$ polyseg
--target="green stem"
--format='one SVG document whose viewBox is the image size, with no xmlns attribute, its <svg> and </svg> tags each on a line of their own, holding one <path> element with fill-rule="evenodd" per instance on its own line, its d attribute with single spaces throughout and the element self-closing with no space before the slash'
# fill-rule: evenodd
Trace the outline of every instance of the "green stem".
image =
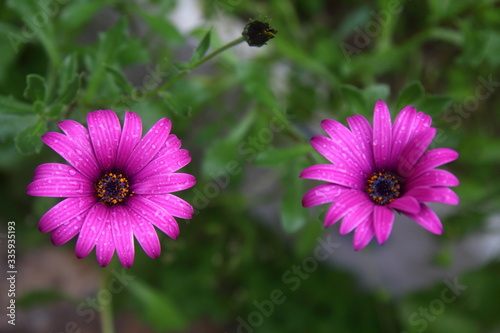
<svg viewBox="0 0 500 333">
<path fill-rule="evenodd" d="M 194 63 L 189 65 L 189 70 L 184 70 L 178 73 L 171 79 L 156 89 L 152 90 L 146 94 L 146 98 L 154 95 L 161 91 L 168 89 L 171 85 L 181 78 L 186 75 L 189 71 L 194 69 L 213 58 L 224 51 L 230 48 L 243 42 L 245 38 L 240 37 L 226 44 L 215 50 L 201 59 Z"/>
<path fill-rule="evenodd" d="M 103 302 L 102 306 L 101 315 L 101 333 L 115 333 L 113 320 L 112 301 L 112 296 L 109 302 Z M 108 288 L 110 278 L 111 276 L 110 269 L 109 267 L 104 269 L 101 276 L 101 290 L 107 290 Z"/>
</svg>

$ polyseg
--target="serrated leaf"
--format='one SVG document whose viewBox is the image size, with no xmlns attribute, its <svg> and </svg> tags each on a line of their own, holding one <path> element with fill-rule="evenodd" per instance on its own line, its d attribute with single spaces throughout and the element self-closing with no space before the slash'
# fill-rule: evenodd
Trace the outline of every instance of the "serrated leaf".
<svg viewBox="0 0 500 333">
<path fill-rule="evenodd" d="M 176 114 L 185 117 L 190 117 L 191 115 L 192 107 L 188 106 L 184 104 L 180 101 L 173 95 L 168 93 L 169 92 L 161 92 L 160 95 L 163 99 L 164 102 L 170 110 L 171 111 Z"/>
<path fill-rule="evenodd" d="M 283 199 L 280 212 L 282 227 L 288 233 L 292 233 L 297 231 L 303 227 L 308 220 L 308 211 L 301 205 L 302 198 L 305 193 L 304 183 L 303 179 L 299 178 L 299 174 L 303 168 L 303 163 L 300 163 L 300 160 L 296 160 L 294 163 L 290 163 L 290 167 L 287 169 L 287 173 L 284 178 L 283 183 L 285 193 Z"/>
<path fill-rule="evenodd" d="M 68 104 L 72 103 L 75 99 L 78 93 L 78 91 L 80 87 L 81 77 L 82 79 L 83 73 L 79 75 L 75 76 L 71 82 L 69 82 L 65 89 L 59 97 L 58 99 L 58 103 L 67 104 Z"/>
<path fill-rule="evenodd" d="M 175 302 L 169 298 L 167 294 L 152 288 L 146 284 L 134 279 L 127 287 L 139 306 L 139 312 L 156 330 L 164 332 L 167 331 L 184 329 L 187 325 L 187 319 L 183 316 L 183 312 L 175 306 Z"/>
<path fill-rule="evenodd" d="M 207 31 L 200 43 L 195 50 L 192 57 L 190 61 L 190 65 L 193 66 L 203 57 L 210 46 L 211 38 L 211 30 Z"/>
<path fill-rule="evenodd" d="M 368 108 L 365 96 L 364 97 L 363 91 L 353 85 L 343 84 L 341 87 L 341 92 L 343 96 L 348 109 L 351 114 L 360 114 L 365 115 L 371 111 L 368 111 Z"/>
<path fill-rule="evenodd" d="M 32 114 L 34 111 L 31 105 L 27 103 L 19 101 L 15 99 L 11 96 L 4 96 L 0 95 L 0 113 L 9 114 Z"/>
<path fill-rule="evenodd" d="M 403 89 L 398 98 L 397 105 L 397 110 L 400 110 L 406 106 L 413 105 L 421 99 L 424 95 L 424 88 L 420 81 L 415 81 L 410 83 Z"/>
<path fill-rule="evenodd" d="M 45 79 L 41 76 L 37 74 L 28 74 L 27 77 L 27 85 L 24 92 L 24 97 L 29 100 L 34 101 L 43 101 L 45 97 Z"/>
<path fill-rule="evenodd" d="M 277 167 L 289 163 L 298 157 L 304 155 L 312 150 L 311 146 L 308 144 L 302 144 L 300 145 L 296 145 L 291 147 L 283 148 L 270 147 L 259 153 L 256 157 L 255 161 L 255 165 L 273 167 Z"/>
<path fill-rule="evenodd" d="M 126 78 L 121 71 L 112 66 L 106 65 L 106 70 L 113 76 L 114 80 L 118 87 L 128 94 L 132 94 L 133 92 L 133 88 L 132 86 Z"/>
<path fill-rule="evenodd" d="M 41 136 L 47 131 L 46 125 L 44 121 L 40 119 L 37 123 L 24 129 L 23 131 L 19 132 L 15 139 L 15 143 L 16 147 L 20 153 L 25 154 L 29 154 L 38 153 L 42 146 Z"/>
</svg>

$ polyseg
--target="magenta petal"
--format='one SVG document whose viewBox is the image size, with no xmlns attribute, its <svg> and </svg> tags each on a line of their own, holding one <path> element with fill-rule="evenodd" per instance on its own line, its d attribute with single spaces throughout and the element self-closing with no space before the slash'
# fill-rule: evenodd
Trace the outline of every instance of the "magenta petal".
<svg viewBox="0 0 500 333">
<path fill-rule="evenodd" d="M 389 161 L 392 143 L 392 135 L 391 118 L 389 110 L 387 106 L 384 102 L 380 100 L 376 102 L 374 110 L 373 141 L 373 153 L 375 165 L 378 170 L 386 169 Z"/>
<path fill-rule="evenodd" d="M 95 181 L 100 175 L 100 168 L 96 160 L 95 156 L 83 148 L 82 146 L 63 134 L 54 132 L 48 132 L 41 137 L 42 141 L 56 152 L 67 161 L 81 173 L 91 180 Z"/>
<path fill-rule="evenodd" d="M 412 197 L 409 193 L 407 193 L 402 197 L 397 199 L 390 203 L 387 207 L 406 213 L 418 213 L 420 209 L 420 205 L 416 198 Z"/>
<path fill-rule="evenodd" d="M 424 130 L 430 127 L 432 122 L 432 117 L 422 112 L 417 112 L 417 113 L 413 126 L 413 135 L 417 135 L 420 131 Z"/>
<path fill-rule="evenodd" d="M 397 167 L 397 171 L 400 176 L 404 178 L 408 178 L 412 175 L 414 166 L 417 162 L 422 156 L 429 145 L 432 141 L 436 133 L 436 128 L 428 128 L 417 133 L 404 148 L 401 153 L 397 159 L 396 163 Z"/>
<path fill-rule="evenodd" d="M 413 124 L 416 117 L 416 109 L 412 106 L 408 106 L 403 108 L 396 118 L 393 127 L 393 142 L 391 152 L 391 156 L 388 165 L 388 169 L 393 169 L 396 167 L 396 163 L 399 156 L 405 146 L 410 139 L 413 132 Z"/>
<path fill-rule="evenodd" d="M 350 159 L 360 167 L 365 173 L 369 173 L 373 171 L 372 165 L 370 164 L 368 156 L 365 151 L 359 150 L 360 144 L 355 136 L 343 125 L 335 120 L 326 119 L 321 122 L 322 126 L 327 133 L 331 138 L 333 143 L 337 146 L 337 149 L 342 150 L 346 157 L 344 158 Z"/>
<path fill-rule="evenodd" d="M 310 141 L 312 147 L 315 149 L 323 156 L 338 167 L 343 169 L 352 170 L 358 173 L 362 174 L 363 172 L 359 166 L 357 162 L 356 163 L 350 154 L 348 159 L 348 156 L 344 150 L 336 145 L 331 138 L 326 137 L 322 136 L 314 136 Z"/>
<path fill-rule="evenodd" d="M 299 177 L 310 179 L 320 180 L 360 190 L 363 190 L 364 186 L 364 182 L 359 175 L 339 168 L 335 165 L 329 164 L 321 164 L 319 165 L 315 165 L 308 167 L 300 173 Z"/>
<path fill-rule="evenodd" d="M 386 206 L 375 205 L 373 215 L 374 225 L 376 238 L 380 245 L 386 242 L 391 232 L 394 220 L 394 211 L 389 208 L 385 207 Z"/>
<path fill-rule="evenodd" d="M 319 205 L 335 201 L 346 191 L 350 190 L 345 187 L 333 184 L 323 184 L 313 188 L 307 192 L 304 196 L 302 200 L 302 204 L 305 208 Z"/>
<path fill-rule="evenodd" d="M 175 150 L 166 154 L 162 156 L 158 156 L 153 160 L 145 167 L 140 171 L 134 175 L 134 181 L 139 182 L 145 181 L 147 178 L 161 175 L 170 174 L 180 169 L 188 164 L 192 160 L 188 151 L 184 149 L 179 150 Z"/>
<path fill-rule="evenodd" d="M 80 232 L 83 222 L 87 215 L 88 211 L 85 212 L 66 222 L 57 227 L 56 229 L 51 232 L 50 237 L 51 240 L 54 245 L 57 246 L 61 245 L 67 242 L 77 235 Z"/>
<path fill-rule="evenodd" d="M 87 114 L 87 120 L 89 132 L 93 148 L 98 161 L 100 164 L 103 170 L 110 170 L 115 168 L 115 160 L 121 133 L 120 122 L 115 112 L 108 110 L 99 110 Z"/>
<path fill-rule="evenodd" d="M 427 205 L 421 203 L 421 211 L 417 214 L 405 214 L 427 230 L 435 234 L 440 235 L 442 234 L 443 228 L 442 224 L 439 218 L 434 211 L 430 209 Z"/>
<path fill-rule="evenodd" d="M 160 195 L 152 195 L 145 197 L 154 202 L 168 211 L 168 213 L 175 217 L 186 219 L 191 219 L 194 213 L 194 210 L 192 206 L 184 200 L 174 195 L 170 194 L 164 194 Z"/>
<path fill-rule="evenodd" d="M 87 181 L 89 180 L 79 173 L 76 169 L 71 166 L 66 164 L 52 163 L 47 163 L 39 165 L 35 170 L 34 173 L 33 181 L 45 178 L 58 177 L 58 178 L 62 177 L 79 178 Z"/>
<path fill-rule="evenodd" d="M 345 235 L 353 230 L 369 216 L 372 214 L 374 207 L 373 203 L 367 202 L 358 206 L 349 212 L 342 220 L 339 232 L 341 235 Z"/>
<path fill-rule="evenodd" d="M 451 149 L 443 148 L 438 148 L 432 150 L 426 151 L 418 161 L 414 167 L 412 171 L 412 176 L 413 178 L 429 170 L 442 165 L 450 162 L 456 160 L 459 156 L 458 152 Z"/>
<path fill-rule="evenodd" d="M 58 125 L 69 138 L 72 141 L 76 143 L 91 156 L 94 156 L 93 148 L 90 140 L 90 136 L 88 130 L 81 124 L 73 120 L 62 120 Z"/>
<path fill-rule="evenodd" d="M 353 241 L 353 247 L 356 252 L 364 248 L 371 240 L 375 234 L 375 230 L 373 224 L 373 214 L 371 214 L 362 221 L 355 230 Z"/>
<path fill-rule="evenodd" d="M 355 137 L 360 145 L 360 151 L 366 154 L 366 158 L 370 166 L 374 166 L 373 153 L 372 145 L 373 141 L 373 130 L 370 124 L 367 119 L 360 115 L 353 115 L 355 116 L 348 117 L 347 121 L 352 132 Z"/>
<path fill-rule="evenodd" d="M 76 245 L 75 254 L 80 259 L 85 257 L 91 252 L 97 241 L 99 237 L 104 226 L 108 223 L 109 207 L 104 204 L 97 202 L 90 210 L 82 226 Z"/>
<path fill-rule="evenodd" d="M 161 252 L 161 248 L 158 236 L 155 229 L 150 222 L 134 211 L 129 209 L 132 230 L 135 237 L 143 249 L 146 254 L 153 259 L 158 257 Z"/>
<path fill-rule="evenodd" d="M 167 118 L 162 118 L 150 129 L 136 146 L 126 162 L 124 172 L 130 176 L 140 171 L 155 157 L 158 152 L 164 145 L 169 135 L 171 127 L 171 121 Z"/>
<path fill-rule="evenodd" d="M 446 187 L 435 187 L 431 188 L 427 187 L 420 187 L 410 190 L 405 194 L 413 197 L 420 202 L 439 202 L 444 204 L 455 205 L 459 204 L 459 198 L 455 192 L 450 189 Z M 413 213 L 418 213 L 417 211 Z"/>
<path fill-rule="evenodd" d="M 157 156 L 162 156 L 170 152 L 175 150 L 180 149 L 180 148 L 182 144 L 181 140 L 177 138 L 177 136 L 173 134 L 170 134 L 162 147 L 158 153 Z"/>
<path fill-rule="evenodd" d="M 95 193 L 94 186 L 86 178 L 66 177 L 53 177 L 51 178 L 45 178 L 36 180 L 29 184 L 26 191 L 27 194 L 32 196 L 51 197 L 83 197 Z"/>
<path fill-rule="evenodd" d="M 449 186 L 459 186 L 459 180 L 451 173 L 445 170 L 438 169 L 434 169 L 425 172 L 415 178 L 410 180 L 406 183 L 406 187 L 408 191 L 414 188 L 421 187 L 426 187 Z"/>
<path fill-rule="evenodd" d="M 355 190 L 348 190 L 331 205 L 327 211 L 325 217 L 324 226 L 326 227 L 330 226 L 346 215 L 350 211 L 365 202 L 369 200 L 365 194 L 359 191 Z"/>
<path fill-rule="evenodd" d="M 62 201 L 53 207 L 42 216 L 39 222 L 38 229 L 43 233 L 49 232 L 53 230 L 63 224 L 69 221 L 88 210 L 96 203 L 96 199 L 92 197 L 83 197 L 79 198 L 69 198 Z"/>
<path fill-rule="evenodd" d="M 125 164 L 136 146 L 140 142 L 142 135 L 142 123 L 140 117 L 135 113 L 129 111 L 125 111 L 124 123 L 117 151 L 116 158 L 116 168 L 119 170 L 125 170 Z"/>
<path fill-rule="evenodd" d="M 107 266 L 110 262 L 112 258 L 114 253 L 115 247 L 113 239 L 111 224 L 109 220 L 106 221 L 98 238 L 96 244 L 96 257 L 98 262 L 101 267 Z"/>
<path fill-rule="evenodd" d="M 181 173 L 174 173 L 172 174 L 159 176 L 155 177 L 151 177 L 146 180 L 142 182 L 136 183 L 131 187 L 132 191 L 137 194 L 162 194 L 174 192 L 186 189 L 191 187 L 195 185 L 196 181 L 195 177 L 189 174 Z"/>
<path fill-rule="evenodd" d="M 117 205 L 110 211 L 110 219 L 112 231 L 113 242 L 119 259 L 124 267 L 129 268 L 133 265 L 135 252 L 134 245 L 134 240 L 130 217 L 129 209 L 123 206 Z"/>
<path fill-rule="evenodd" d="M 127 202 L 127 207 L 133 210 L 138 214 L 144 217 L 148 221 L 170 237 L 174 239 L 178 238 L 179 232 L 179 227 L 176 221 L 168 211 L 162 207 L 140 195 L 136 195 L 129 198 Z"/>
</svg>

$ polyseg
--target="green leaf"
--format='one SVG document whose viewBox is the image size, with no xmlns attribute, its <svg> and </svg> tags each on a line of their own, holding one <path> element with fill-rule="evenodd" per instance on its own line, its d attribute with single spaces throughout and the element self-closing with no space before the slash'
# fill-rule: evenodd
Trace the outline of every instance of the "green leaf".
<svg viewBox="0 0 500 333">
<path fill-rule="evenodd" d="M 44 113 L 45 107 L 45 103 L 41 101 L 35 101 L 33 105 L 33 109 L 36 114 L 40 116 Z"/>
<path fill-rule="evenodd" d="M 174 44 L 179 45 L 184 41 L 183 36 L 179 32 L 175 26 L 167 19 L 163 16 L 153 15 L 145 11 L 141 10 L 138 13 L 144 20 L 153 31 L 157 33 L 170 43 Z"/>
<path fill-rule="evenodd" d="M 106 65 L 106 70 L 113 76 L 114 80 L 118 87 L 128 94 L 132 94 L 133 92 L 133 88 L 132 86 L 124 75 L 121 71 L 112 66 Z"/>
<path fill-rule="evenodd" d="M 30 105 L 30 114 L 16 114 L 0 113 L 0 141 L 13 138 L 21 131 L 30 126 L 36 123 L 39 118 L 35 114 L 34 115 Z"/>
<path fill-rule="evenodd" d="M 79 90 L 81 81 L 83 74 L 81 74 L 76 76 L 68 83 L 66 87 L 61 94 L 58 99 L 58 102 L 64 104 L 68 104 L 72 103 L 75 99 Z"/>
<path fill-rule="evenodd" d="M 276 167 L 291 163 L 295 159 L 306 154 L 312 150 L 311 146 L 308 144 L 299 144 L 291 147 L 283 148 L 270 147 L 265 150 L 261 152 L 257 155 L 255 160 L 255 164 L 261 166 Z"/>
<path fill-rule="evenodd" d="M 363 93 L 363 91 L 352 85 L 344 84 L 341 87 L 341 92 L 344 98 L 345 103 L 347 107 L 351 114 L 360 114 L 364 115 L 368 114 L 368 109 L 366 99 Z"/>
<path fill-rule="evenodd" d="M 400 110 L 406 106 L 413 105 L 418 101 L 424 96 L 424 88 L 420 81 L 413 81 L 406 86 L 399 95 L 397 103 L 397 110 Z"/>
<path fill-rule="evenodd" d="M 204 56 L 210 45 L 211 37 L 211 30 L 207 31 L 200 43 L 195 50 L 192 57 L 190 61 L 190 65 L 193 66 Z"/>
<path fill-rule="evenodd" d="M 435 95 L 427 95 L 421 99 L 413 105 L 420 111 L 422 111 L 428 114 L 433 117 L 439 116 L 452 105 L 453 99 L 447 96 Z"/>
<path fill-rule="evenodd" d="M 9 114 L 32 114 L 34 111 L 32 105 L 29 104 L 24 102 L 19 101 L 15 99 L 11 96 L 4 96 L 0 95 L 0 113 Z"/>
<path fill-rule="evenodd" d="M 302 198 L 305 193 L 304 183 L 303 179 L 299 178 L 299 174 L 303 168 L 303 159 L 299 160 L 297 159 L 294 163 L 290 163 L 290 167 L 289 167 L 283 181 L 285 194 L 281 206 L 280 216 L 283 229 L 288 233 L 296 232 L 304 226 L 308 220 L 308 213 L 301 203 Z"/>
<path fill-rule="evenodd" d="M 167 92 L 163 91 L 164 92 L 160 92 L 160 96 L 162 97 L 164 102 L 172 113 L 185 117 L 190 117 L 191 115 L 192 107 L 184 104 L 177 98 L 173 95 Z"/>
<path fill-rule="evenodd" d="M 390 89 L 389 85 L 385 84 L 375 84 L 369 86 L 364 90 L 364 94 L 367 104 L 368 111 L 364 112 L 371 112 L 375 104 L 378 100 L 387 100 L 389 97 L 390 93 Z"/>
<path fill-rule="evenodd" d="M 156 330 L 164 332 L 174 330 L 183 330 L 187 325 L 187 320 L 183 315 L 183 313 L 174 305 L 176 304 L 173 300 L 169 298 L 167 294 L 152 288 L 146 284 L 134 279 L 127 287 L 136 301 L 136 302 L 139 307 L 139 312 Z"/>
<path fill-rule="evenodd" d="M 64 95 L 65 91 L 67 90 L 67 86 L 71 83 L 78 74 L 77 72 L 78 68 L 78 60 L 77 55 L 78 54 L 74 53 L 64 58 L 59 74 L 59 83 L 58 92 L 59 96 Z"/>
<path fill-rule="evenodd" d="M 24 97 L 29 100 L 34 101 L 43 101 L 45 97 L 45 79 L 41 76 L 37 74 L 28 74 L 27 77 L 27 84 L 26 88 L 24 92 Z"/>
<path fill-rule="evenodd" d="M 43 120 L 39 119 L 39 121 L 34 125 L 28 127 L 22 131 L 18 133 L 15 139 L 15 143 L 16 147 L 20 153 L 25 154 L 29 154 L 38 153 L 42 146 L 41 136 L 47 131 L 46 125 Z"/>
</svg>

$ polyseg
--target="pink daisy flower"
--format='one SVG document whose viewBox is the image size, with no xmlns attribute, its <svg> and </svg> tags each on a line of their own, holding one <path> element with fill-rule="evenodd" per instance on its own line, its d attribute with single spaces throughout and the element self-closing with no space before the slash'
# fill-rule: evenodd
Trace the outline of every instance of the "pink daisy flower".
<svg viewBox="0 0 500 333">
<path fill-rule="evenodd" d="M 154 226 L 175 240 L 179 234 L 179 227 L 174 217 L 189 219 L 193 214 L 193 206 L 171 193 L 192 187 L 196 182 L 195 177 L 189 174 L 175 172 L 189 163 L 191 159 L 187 150 L 180 149 L 181 141 L 174 135 L 170 134 L 171 124 L 169 118 L 161 118 L 142 138 L 142 121 L 136 113 L 126 111 L 122 130 L 116 113 L 110 110 L 99 110 L 87 114 L 88 130 L 78 122 L 71 120 L 60 121 L 59 126 L 65 134 L 50 132 L 42 135 L 42 141 L 65 159 L 70 165 L 55 163 L 42 164 L 35 169 L 33 181 L 27 186 L 27 194 L 34 196 L 67 198 L 56 205 L 41 217 L 38 228 L 42 233 L 51 232 L 51 241 L 57 246 L 66 243 L 79 233 L 75 253 L 78 258 L 86 257 L 95 246 L 97 261 L 102 266 L 109 265 L 115 250 L 123 266 L 131 267 L 134 260 L 134 236 L 149 257 L 154 258 L 160 256 L 161 246 Z"/>
<path fill-rule="evenodd" d="M 304 207 L 308 207 L 333 202 L 326 212 L 324 223 L 326 228 L 343 218 L 339 234 L 344 235 L 354 230 L 353 246 L 356 251 L 364 248 L 375 236 L 380 245 L 386 242 L 392 230 L 395 211 L 402 213 L 432 233 L 441 234 L 443 229 L 440 219 L 425 203 L 433 201 L 457 206 L 459 198 L 448 186 L 459 186 L 459 180 L 450 172 L 435 168 L 458 158 L 458 152 L 445 148 L 426 150 L 436 134 L 436 128 L 430 127 L 432 118 L 410 106 L 403 108 L 392 126 L 390 113 L 386 104 L 382 101 L 377 101 L 374 111 L 373 129 L 364 116 L 356 115 L 346 119 L 350 129 L 335 120 L 326 119 L 320 124 L 330 137 L 314 136 L 311 140 L 311 145 L 332 164 L 316 165 L 306 168 L 299 177 L 329 182 L 312 189 L 305 194 L 302 203 Z"/>
</svg>

